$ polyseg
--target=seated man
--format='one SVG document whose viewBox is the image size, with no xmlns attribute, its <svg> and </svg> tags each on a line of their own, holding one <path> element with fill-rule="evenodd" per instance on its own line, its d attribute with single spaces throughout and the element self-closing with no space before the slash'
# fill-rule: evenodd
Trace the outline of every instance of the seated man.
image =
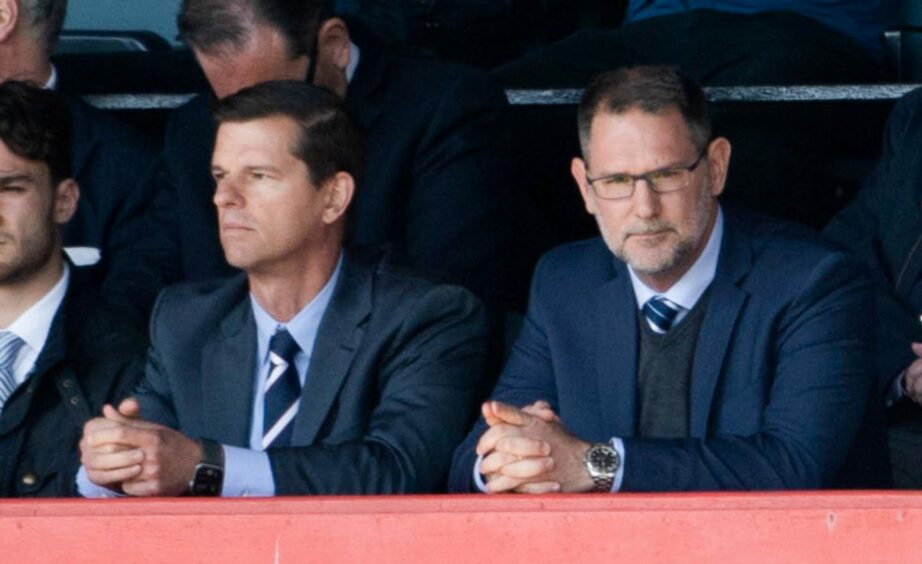
<svg viewBox="0 0 922 564">
<path fill-rule="evenodd" d="M 72 217 L 78 205 L 79 189 L 71 174 L 70 127 L 67 104 L 56 94 L 12 81 L 0 84 L 0 306 L 0 418 L 0 496 L 62 496 L 74 494 L 74 479 L 79 463 L 77 448 L 84 423 L 106 403 L 124 398 L 142 374 L 145 341 L 116 316 L 97 306 L 90 270 L 67 263 L 62 250 L 61 226 Z"/>
<path fill-rule="evenodd" d="M 192 49 L 218 99 L 265 80 L 300 80 L 330 88 L 345 100 L 346 108 L 368 134 L 367 176 L 353 206 L 352 243 L 391 246 L 391 257 L 397 263 L 447 274 L 480 296 L 492 312 L 502 307 L 504 270 L 512 228 L 509 215 L 512 175 L 509 135 L 504 121 L 506 102 L 502 92 L 480 72 L 418 58 L 399 57 L 387 52 L 373 37 L 327 11 L 332 0 L 184 0 L 178 20 L 180 35 Z M 215 127 L 210 114 L 212 95 L 201 95 L 175 111 L 166 128 L 164 154 L 167 177 L 175 195 L 183 277 L 191 281 L 231 273 L 220 248 L 215 214 L 211 202 L 215 184 L 207 173 L 214 142 Z"/>
<path fill-rule="evenodd" d="M 223 99 L 215 113 L 219 125 L 212 166 L 221 240 L 228 262 L 244 271 L 231 279 L 169 287 L 159 298 L 151 322 L 152 344 L 146 377 L 135 398 L 87 424 L 81 444 L 84 467 L 79 486 L 86 496 L 106 493 L 93 484 L 133 495 L 208 494 L 212 495 L 335 494 L 433 492 L 442 489 L 454 448 L 463 437 L 485 392 L 483 378 L 487 344 L 485 313 L 474 296 L 460 287 L 443 286 L 391 268 L 376 254 L 342 250 L 346 213 L 355 193 L 363 140 L 332 93 L 300 82 L 267 82 Z"/>
<path fill-rule="evenodd" d="M 872 273 L 878 291 L 876 325 L 878 338 L 877 371 L 880 377 L 879 390 L 889 403 L 891 457 L 895 486 L 902 488 L 922 489 L 922 409 L 916 404 L 922 404 L 922 319 L 922 255 L 918 251 L 922 230 L 922 191 L 922 160 L 918 149 L 922 146 L 922 90 L 916 90 L 903 97 L 895 106 L 888 120 L 880 159 L 855 201 L 832 220 L 823 232 L 828 238 L 849 248 L 865 261 Z"/>
<path fill-rule="evenodd" d="M 449 485 L 453 491 L 530 492 L 637 491 L 816 488 L 833 482 L 862 420 L 871 387 L 872 339 L 864 334 L 865 320 L 873 314 L 871 286 L 849 256 L 825 246 L 803 228 L 764 220 L 718 205 L 730 158 L 730 142 L 712 136 L 703 92 L 692 82 L 669 67 L 635 67 L 604 74 L 590 84 L 578 109 L 583 158 L 574 158 L 571 169 L 587 209 L 596 218 L 602 237 L 554 249 L 541 260 L 534 276 L 527 316 L 520 336 L 480 421 L 456 453 Z"/>
<path fill-rule="evenodd" d="M 68 253 L 77 264 L 101 264 L 95 275 L 104 300 L 125 309 L 142 327 L 158 291 L 175 276 L 175 245 L 167 223 L 161 222 L 153 206 L 156 201 L 154 176 L 156 156 L 152 145 L 139 134 L 110 116 L 73 97 L 68 102 L 73 134 L 71 154 L 74 179 L 80 184 L 82 195 L 74 217 L 64 228 L 63 239 Z M 24 80 L 56 90 L 57 74 L 49 59 L 60 33 L 66 10 L 66 0 L 0 0 L 0 80 Z"/>
</svg>

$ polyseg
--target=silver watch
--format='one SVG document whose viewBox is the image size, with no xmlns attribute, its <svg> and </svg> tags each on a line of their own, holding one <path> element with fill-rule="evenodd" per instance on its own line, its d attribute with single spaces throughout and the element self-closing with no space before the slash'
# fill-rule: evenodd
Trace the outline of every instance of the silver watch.
<svg viewBox="0 0 922 564">
<path fill-rule="evenodd" d="M 594 483 L 594 491 L 599 492 L 610 492 L 614 481 L 614 476 L 620 467 L 621 463 L 620 457 L 617 451 L 608 443 L 598 443 L 592 445 L 584 455 L 583 460 L 588 472 Z"/>
</svg>

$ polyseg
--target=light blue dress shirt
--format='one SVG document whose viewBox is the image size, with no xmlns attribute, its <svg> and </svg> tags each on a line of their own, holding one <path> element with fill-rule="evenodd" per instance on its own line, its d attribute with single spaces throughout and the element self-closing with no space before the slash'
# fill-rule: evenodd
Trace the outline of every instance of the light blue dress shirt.
<svg viewBox="0 0 922 564">
<path fill-rule="evenodd" d="M 699 300 L 715 277 L 724 229 L 724 223 L 722 211 L 718 205 L 715 223 L 704 249 L 690 269 L 671 287 L 665 293 L 659 293 L 645 285 L 637 276 L 629 266 L 628 269 L 638 308 L 642 309 L 643 304 L 652 297 L 658 295 L 666 298 L 681 307 L 675 321 L 678 324 Z M 623 482 L 626 454 L 622 439 L 614 436 L 611 440 L 612 448 L 619 454 L 621 463 L 614 477 L 611 492 L 618 492 Z M 473 475 L 475 483 L 481 491 L 486 492 L 486 485 L 480 472 L 482 456 L 475 462 Z M 645 319 L 641 313 L 641 319 Z"/>
<path fill-rule="evenodd" d="M 254 398 L 249 441 L 249 448 L 222 445 L 225 457 L 225 473 L 222 491 L 223 497 L 260 496 L 274 496 L 275 486 L 268 454 L 261 449 L 264 415 L 265 382 L 271 369 L 269 358 L 269 340 L 278 329 L 283 328 L 287 330 L 301 349 L 295 356 L 295 365 L 303 388 L 306 380 L 314 345 L 320 325 L 331 299 L 341 271 L 343 259 L 341 254 L 333 274 L 318 294 L 288 322 L 282 323 L 275 320 L 262 308 L 251 294 L 250 298 L 257 331 L 257 363 L 252 367 Z M 120 495 L 90 482 L 82 465 L 77 474 L 78 492 L 85 497 L 115 497 Z"/>
</svg>

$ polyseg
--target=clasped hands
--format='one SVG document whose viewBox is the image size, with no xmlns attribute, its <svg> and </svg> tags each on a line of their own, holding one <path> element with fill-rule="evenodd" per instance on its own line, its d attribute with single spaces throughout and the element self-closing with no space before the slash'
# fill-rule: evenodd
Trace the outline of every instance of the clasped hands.
<svg viewBox="0 0 922 564">
<path fill-rule="evenodd" d="M 572 435 L 563 425 L 560 419 L 547 402 L 539 401 L 522 408 L 517 408 L 498 401 L 487 401 L 482 406 L 482 414 L 490 428 L 482 435 L 476 447 L 477 454 L 483 457 L 480 468 L 488 490 L 493 493 L 508 492 L 532 493 L 569 492 L 583 492 L 592 490 L 594 484 L 582 460 L 591 445 Z"/>
<path fill-rule="evenodd" d="M 136 399 L 130 398 L 123 401 L 117 409 L 110 405 L 103 406 L 103 417 L 93 418 L 85 424 L 80 446 L 82 463 L 90 480 L 100 486 L 134 496 L 166 496 L 181 495 L 187 491 L 189 482 L 202 455 L 199 443 L 170 428 L 140 419 L 140 408 Z"/>
</svg>

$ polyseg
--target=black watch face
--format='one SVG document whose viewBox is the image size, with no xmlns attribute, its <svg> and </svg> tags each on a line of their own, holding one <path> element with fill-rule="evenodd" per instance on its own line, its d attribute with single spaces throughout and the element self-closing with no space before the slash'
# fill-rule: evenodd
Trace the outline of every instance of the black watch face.
<svg viewBox="0 0 922 564">
<path fill-rule="evenodd" d="M 613 450 L 605 448 L 594 448 L 590 453 L 589 459 L 592 466 L 603 472 L 608 472 L 613 471 L 616 467 L 618 462 L 616 453 Z"/>
</svg>

